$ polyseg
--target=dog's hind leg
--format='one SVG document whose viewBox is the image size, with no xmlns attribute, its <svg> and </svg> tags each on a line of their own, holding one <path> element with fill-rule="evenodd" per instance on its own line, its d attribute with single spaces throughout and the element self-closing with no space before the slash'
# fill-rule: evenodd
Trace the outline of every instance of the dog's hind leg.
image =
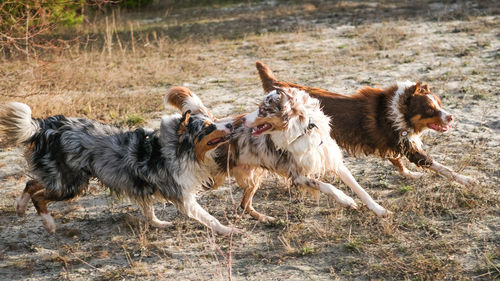
<svg viewBox="0 0 500 281">
<path fill-rule="evenodd" d="M 384 208 L 374 201 L 371 197 L 358 183 L 352 175 L 346 166 L 343 163 L 339 166 L 338 173 L 342 181 L 351 188 L 351 190 L 358 195 L 364 204 L 378 216 L 381 217 L 385 217 L 393 213 Z"/>
<path fill-rule="evenodd" d="M 49 233 L 54 234 L 56 229 L 55 221 L 52 217 L 48 212 L 47 206 L 49 202 L 54 200 L 47 199 L 49 198 L 49 197 L 45 189 L 41 189 L 36 192 L 32 195 L 31 196 L 32 201 L 37 211 L 38 215 L 40 215 L 42 220 L 42 222 L 45 228 Z"/>
<path fill-rule="evenodd" d="M 238 233 L 239 231 L 238 229 L 222 225 L 219 221 L 200 206 L 196 200 L 193 195 L 188 195 L 180 205 L 178 209 L 185 213 L 188 216 L 195 219 L 216 232 L 226 235 L 230 235 L 232 233 Z"/>
<path fill-rule="evenodd" d="M 275 218 L 260 213 L 254 209 L 252 204 L 253 198 L 256 192 L 260 186 L 262 177 L 264 170 L 257 168 L 253 168 L 246 166 L 240 166 L 233 168 L 232 173 L 236 180 L 238 185 L 243 189 L 243 196 L 241 201 L 240 206 L 244 211 L 249 213 L 252 217 L 262 222 L 266 223 L 271 222 L 275 220 Z"/>
<path fill-rule="evenodd" d="M 16 212 L 19 217 L 20 217 L 24 216 L 26 209 L 28 201 L 30 200 L 33 194 L 42 189 L 44 189 L 44 187 L 41 183 L 36 180 L 31 180 L 27 182 L 24 190 L 20 197 L 16 200 Z"/>
<path fill-rule="evenodd" d="M 318 190 L 324 193 L 334 197 L 336 201 L 345 206 L 349 206 L 355 209 L 359 208 L 358 207 L 354 200 L 343 192 L 332 185 L 327 183 L 322 182 L 317 180 L 308 178 L 304 176 L 300 176 L 292 178 L 292 185 L 297 186 L 301 186 L 307 188 L 313 189 L 314 190 Z"/>
<path fill-rule="evenodd" d="M 414 172 L 409 170 L 404 166 L 402 161 L 401 158 L 389 158 L 389 161 L 397 168 L 399 173 L 403 176 L 408 178 L 417 179 L 424 175 L 424 173 L 420 172 Z"/>
<path fill-rule="evenodd" d="M 141 203 L 140 205 L 147 222 L 151 225 L 158 228 L 165 228 L 172 225 L 172 222 L 163 221 L 157 218 L 155 214 L 154 207 L 151 203 L 147 202 L 149 203 Z"/>
</svg>

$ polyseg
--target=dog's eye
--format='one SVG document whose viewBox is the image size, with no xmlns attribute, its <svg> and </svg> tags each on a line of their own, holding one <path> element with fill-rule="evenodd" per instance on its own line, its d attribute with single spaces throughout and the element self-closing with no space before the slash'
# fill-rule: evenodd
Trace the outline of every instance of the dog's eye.
<svg viewBox="0 0 500 281">
<path fill-rule="evenodd" d="M 428 115 L 432 115 L 434 113 L 434 109 L 430 108 L 426 110 L 426 112 Z"/>
</svg>

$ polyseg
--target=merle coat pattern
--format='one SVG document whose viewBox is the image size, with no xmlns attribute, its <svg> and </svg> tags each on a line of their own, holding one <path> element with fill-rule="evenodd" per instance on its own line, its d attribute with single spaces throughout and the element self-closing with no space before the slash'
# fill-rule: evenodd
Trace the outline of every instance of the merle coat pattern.
<svg viewBox="0 0 500 281">
<path fill-rule="evenodd" d="M 51 201 L 67 200 L 76 196 L 86 189 L 90 178 L 96 177 L 115 194 L 132 199 L 140 205 L 147 220 L 154 226 L 165 227 L 171 224 L 156 218 L 152 204 L 156 200 L 161 199 L 171 201 L 182 212 L 221 233 L 231 233 L 231 228 L 224 226 L 216 219 L 207 213 L 195 200 L 195 191 L 211 178 L 207 166 L 214 164 L 215 148 L 229 139 L 231 125 L 227 123 L 215 123 L 203 115 L 186 112 L 182 115 L 177 114 L 163 117 L 159 131 L 141 128 L 132 131 L 82 118 L 71 118 L 59 115 L 43 119 L 32 119 L 30 107 L 20 103 L 10 103 L 0 108 L 0 128 L 11 143 L 22 143 L 27 146 L 26 155 L 30 170 L 35 179 L 28 182 L 25 190 L 17 202 L 17 211 L 20 216 L 24 214 L 28 200 L 32 199 L 46 229 L 51 233 L 55 233 L 55 224 L 47 209 L 47 204 Z"/>
</svg>

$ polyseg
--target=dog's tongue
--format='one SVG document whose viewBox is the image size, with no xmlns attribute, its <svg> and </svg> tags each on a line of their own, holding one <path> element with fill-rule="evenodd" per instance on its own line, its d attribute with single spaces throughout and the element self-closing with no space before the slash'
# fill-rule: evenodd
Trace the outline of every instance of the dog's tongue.
<svg viewBox="0 0 500 281">
<path fill-rule="evenodd" d="M 221 138 L 217 138 L 210 141 L 207 143 L 210 145 L 216 144 L 224 140 L 224 138 L 220 137 Z"/>
<path fill-rule="evenodd" d="M 442 126 L 435 124 L 429 124 L 429 127 L 434 130 L 441 132 L 445 132 L 449 130 L 451 127 L 451 125 L 446 125 Z"/>
</svg>

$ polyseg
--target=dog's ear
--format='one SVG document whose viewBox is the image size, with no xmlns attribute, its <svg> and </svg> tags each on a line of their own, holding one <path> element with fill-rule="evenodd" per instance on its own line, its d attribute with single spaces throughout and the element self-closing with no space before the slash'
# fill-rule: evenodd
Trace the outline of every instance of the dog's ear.
<svg viewBox="0 0 500 281">
<path fill-rule="evenodd" d="M 171 88 L 166 95 L 164 99 L 165 105 L 171 105 L 178 109 L 185 114 L 188 110 L 193 114 L 197 114 L 199 113 L 209 117 L 209 118 L 214 119 L 212 115 L 203 104 L 200 99 L 187 88 L 185 87 L 177 86 Z"/>
<path fill-rule="evenodd" d="M 280 101 L 282 102 L 295 103 L 296 98 L 295 97 L 293 91 L 295 90 L 291 88 L 285 88 L 275 87 L 275 88 L 277 92 L 280 96 Z"/>
<path fill-rule="evenodd" d="M 187 125 L 188 125 L 191 113 L 190 109 L 189 111 L 188 109 L 183 115 L 181 120 L 182 120 L 177 131 L 178 136 L 179 136 L 181 139 L 183 135 L 187 130 Z"/>
<path fill-rule="evenodd" d="M 280 96 L 281 97 L 286 97 L 290 99 L 291 97 L 292 99 L 292 97 L 290 93 L 290 89 L 286 89 L 279 87 L 273 87 L 273 90 L 277 90 L 276 91 Z"/>
<path fill-rule="evenodd" d="M 183 115 L 182 117 L 183 121 L 182 124 L 186 125 L 188 124 L 191 113 L 191 110 L 187 110 Z"/>
<path fill-rule="evenodd" d="M 415 86 L 415 90 L 414 92 L 415 94 L 420 93 L 421 93 L 421 82 L 419 81 L 417 81 Z"/>
<path fill-rule="evenodd" d="M 292 88 L 288 88 L 284 90 L 284 95 L 290 100 L 295 100 L 294 90 Z"/>
<path fill-rule="evenodd" d="M 421 85 L 421 88 L 422 92 L 427 93 L 425 92 L 430 92 L 430 89 L 428 84 L 424 83 Z"/>
<path fill-rule="evenodd" d="M 417 81 L 416 84 L 415 93 L 424 94 L 428 92 L 429 92 L 429 88 L 428 84 L 422 83 L 421 81 Z"/>
<path fill-rule="evenodd" d="M 276 82 L 277 81 L 274 75 L 271 70 L 267 65 L 262 62 L 258 60 L 257 62 L 256 60 L 256 67 L 258 71 L 262 84 L 263 88 L 266 93 L 271 91 L 274 90 L 274 82 Z"/>
</svg>

